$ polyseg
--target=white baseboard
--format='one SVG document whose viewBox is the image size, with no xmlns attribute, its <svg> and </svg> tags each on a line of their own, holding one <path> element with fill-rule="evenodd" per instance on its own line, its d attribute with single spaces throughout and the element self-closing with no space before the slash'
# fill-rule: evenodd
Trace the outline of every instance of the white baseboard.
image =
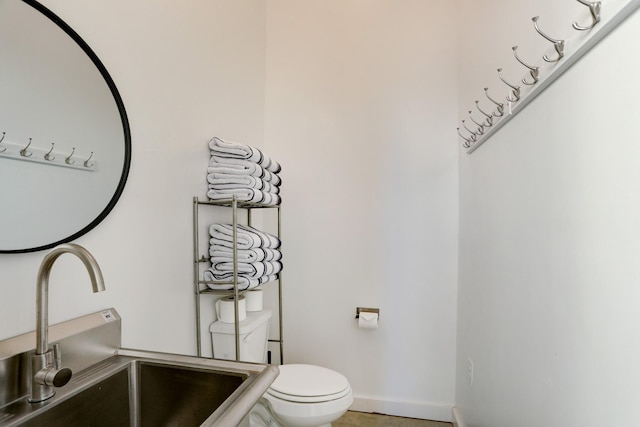
<svg viewBox="0 0 640 427">
<path fill-rule="evenodd" d="M 360 396 L 354 396 L 354 401 L 349 409 L 358 412 L 377 413 L 389 415 L 430 420 L 438 421 L 451 422 L 452 418 L 452 405 L 407 401 L 392 401 Z"/>
<path fill-rule="evenodd" d="M 455 407 L 453 407 L 452 410 L 452 422 L 454 427 L 465 427 L 460 411 Z"/>
</svg>

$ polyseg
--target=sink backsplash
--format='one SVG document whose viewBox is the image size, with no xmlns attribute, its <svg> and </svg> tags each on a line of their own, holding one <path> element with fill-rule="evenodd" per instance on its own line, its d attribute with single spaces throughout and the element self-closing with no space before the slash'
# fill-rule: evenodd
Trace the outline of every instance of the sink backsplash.
<svg viewBox="0 0 640 427">
<path fill-rule="evenodd" d="M 49 336 L 51 345 L 59 343 L 64 365 L 73 371 L 77 372 L 108 358 L 114 355 L 117 349 L 121 347 L 121 317 L 114 308 L 112 308 L 57 324 L 49 327 Z M 28 394 L 30 381 L 30 367 L 29 356 L 34 353 L 36 346 L 36 337 L 35 331 L 0 341 L 0 408 Z"/>
</svg>

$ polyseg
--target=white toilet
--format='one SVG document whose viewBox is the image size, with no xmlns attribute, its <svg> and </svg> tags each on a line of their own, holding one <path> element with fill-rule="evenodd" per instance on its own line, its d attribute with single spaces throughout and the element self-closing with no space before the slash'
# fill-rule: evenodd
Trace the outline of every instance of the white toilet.
<svg viewBox="0 0 640 427">
<path fill-rule="evenodd" d="M 353 396 L 348 380 L 342 375 L 329 369 L 314 365 L 293 364 L 279 366 L 280 374 L 249 414 L 249 426 L 254 427 L 330 427 L 332 422 L 341 417 L 353 402 Z M 240 343 L 240 357 L 241 361 L 265 363 L 269 324 L 271 313 L 268 309 L 257 312 L 247 312 L 247 319 L 239 323 Z M 234 325 L 216 321 L 209 327 L 212 335 L 213 354 L 215 358 L 235 359 Z"/>
<path fill-rule="evenodd" d="M 272 314 L 270 310 L 262 310 L 253 312 L 246 312 L 246 319 L 238 323 L 238 327 L 240 339 L 240 356 L 239 360 L 248 362 L 267 363 L 267 349 L 270 321 Z M 212 338 L 213 356 L 218 359 L 222 359 L 235 360 L 236 356 L 235 335 L 235 324 L 222 322 L 219 320 L 210 325 L 210 330 Z"/>
</svg>

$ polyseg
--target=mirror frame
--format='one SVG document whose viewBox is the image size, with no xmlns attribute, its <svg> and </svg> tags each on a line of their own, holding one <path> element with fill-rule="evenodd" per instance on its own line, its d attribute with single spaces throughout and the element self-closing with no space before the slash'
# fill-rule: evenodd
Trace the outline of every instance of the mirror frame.
<svg viewBox="0 0 640 427">
<path fill-rule="evenodd" d="M 103 64 L 93 51 L 77 32 L 76 32 L 59 17 L 50 10 L 35 0 L 21 0 L 26 4 L 32 7 L 37 11 L 41 13 L 54 23 L 74 41 L 90 59 L 93 63 L 109 88 L 118 109 L 123 128 L 124 142 L 124 161 L 123 168 L 119 183 L 111 199 L 106 206 L 96 218 L 78 231 L 69 236 L 54 242 L 35 247 L 19 249 L 6 250 L 0 249 L 0 254 L 35 252 L 52 248 L 60 244 L 72 241 L 82 236 L 90 231 L 98 225 L 111 211 L 118 201 L 124 189 L 129 173 L 131 161 L 131 136 L 129 124 L 124 104 L 114 82 Z"/>
</svg>

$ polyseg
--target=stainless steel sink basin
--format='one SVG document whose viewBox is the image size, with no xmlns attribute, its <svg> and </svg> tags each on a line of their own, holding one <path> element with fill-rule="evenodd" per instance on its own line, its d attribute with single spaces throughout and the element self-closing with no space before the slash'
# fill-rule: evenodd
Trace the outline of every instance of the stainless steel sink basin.
<svg viewBox="0 0 640 427">
<path fill-rule="evenodd" d="M 113 308 L 105 312 L 95 313 L 51 327 L 51 332 L 60 346 L 73 375 L 69 383 L 57 389 L 53 397 L 38 403 L 30 403 L 28 399 L 28 360 L 32 351 L 33 333 L 0 341 L 0 427 L 35 426 L 145 427 L 150 426 L 219 426 L 229 427 L 238 425 L 278 375 L 278 368 L 274 366 L 120 348 L 120 317 Z"/>
<path fill-rule="evenodd" d="M 0 420 L 5 419 L 0 425 L 29 427 L 34 426 L 63 427 L 74 426 L 108 427 L 121 426 L 149 427 L 154 426 L 236 426 L 277 375 L 277 368 L 258 365 L 148 352 L 120 350 L 119 354 L 76 374 L 69 384 L 59 389 L 54 397 L 34 406 L 23 399 L 0 410 Z"/>
</svg>

